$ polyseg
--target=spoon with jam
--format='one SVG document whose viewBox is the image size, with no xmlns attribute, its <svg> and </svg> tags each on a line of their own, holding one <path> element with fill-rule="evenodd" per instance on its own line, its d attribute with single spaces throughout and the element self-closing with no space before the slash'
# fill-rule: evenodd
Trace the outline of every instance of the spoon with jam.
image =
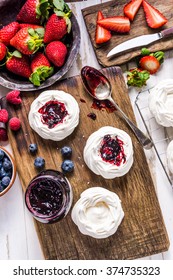
<svg viewBox="0 0 173 280">
<path fill-rule="evenodd" d="M 145 149 L 150 149 L 153 145 L 151 139 L 144 134 L 126 115 L 113 99 L 111 95 L 112 91 L 112 88 L 110 82 L 106 76 L 104 75 L 98 70 L 94 68 L 89 66 L 86 66 L 82 68 L 81 73 L 81 77 L 84 85 L 88 93 L 94 98 L 98 100 L 109 100 L 120 113 L 122 117 L 127 123 L 133 131 L 139 141 Z"/>
</svg>

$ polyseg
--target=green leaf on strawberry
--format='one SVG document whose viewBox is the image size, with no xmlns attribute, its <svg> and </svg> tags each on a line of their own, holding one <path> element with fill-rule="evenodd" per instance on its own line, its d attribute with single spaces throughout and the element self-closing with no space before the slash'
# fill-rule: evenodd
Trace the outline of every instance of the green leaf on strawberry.
<svg viewBox="0 0 173 280">
<path fill-rule="evenodd" d="M 64 11 L 64 8 L 65 4 L 63 0 L 53 0 L 53 3 L 56 8 L 57 9 L 61 11 Z"/>
<path fill-rule="evenodd" d="M 141 70 L 137 68 L 133 69 L 129 70 L 131 71 L 127 71 L 127 84 L 128 86 L 132 86 L 139 87 L 139 88 L 145 85 L 146 85 L 146 81 L 150 78 L 150 74 L 149 72 L 145 70 Z"/>
<path fill-rule="evenodd" d="M 22 58 L 22 54 L 18 51 L 16 50 L 12 52 L 11 56 L 14 56 L 18 58 Z"/>
<path fill-rule="evenodd" d="M 44 66 L 42 66 L 36 69 L 38 70 L 33 73 L 32 74 L 29 79 L 35 86 L 40 86 L 41 82 L 45 81 L 46 79 L 46 78 L 50 77 L 53 73 L 54 72 L 54 68 L 52 67 Z"/>
</svg>

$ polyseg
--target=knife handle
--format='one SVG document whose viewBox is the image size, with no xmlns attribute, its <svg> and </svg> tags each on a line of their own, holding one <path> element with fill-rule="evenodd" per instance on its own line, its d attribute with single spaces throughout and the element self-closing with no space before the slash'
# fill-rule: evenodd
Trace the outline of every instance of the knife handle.
<svg viewBox="0 0 173 280">
<path fill-rule="evenodd" d="M 168 37 L 172 34 L 173 36 L 173 27 L 166 29 L 160 32 L 161 33 L 161 37 L 164 38 Z"/>
</svg>

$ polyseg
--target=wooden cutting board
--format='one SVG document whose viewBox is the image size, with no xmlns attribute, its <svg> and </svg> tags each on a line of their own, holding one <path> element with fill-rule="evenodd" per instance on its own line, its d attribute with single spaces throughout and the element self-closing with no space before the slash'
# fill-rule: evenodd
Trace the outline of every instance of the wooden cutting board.
<svg viewBox="0 0 173 280">
<path fill-rule="evenodd" d="M 117 113 L 109 113 L 92 109 L 92 98 L 85 92 L 79 75 L 59 82 L 48 89 L 61 89 L 73 95 L 76 99 L 80 107 L 80 124 L 75 130 L 73 134 L 61 142 L 54 142 L 49 140 L 45 140 L 40 137 L 30 128 L 27 117 L 32 101 L 37 97 L 40 92 L 22 92 L 23 100 L 22 105 L 17 107 L 6 104 L 5 99 L 3 99 L 2 105 L 8 109 L 10 117 L 16 116 L 22 120 L 22 127 L 20 131 L 14 133 L 9 130 L 9 137 L 17 164 L 17 169 L 24 191 L 32 178 L 38 173 L 35 169 L 33 164 L 35 156 L 32 156 L 28 151 L 28 147 L 30 143 L 38 143 L 38 156 L 45 158 L 47 169 L 51 168 L 60 170 L 62 159 L 60 153 L 60 148 L 64 145 L 70 145 L 73 150 L 73 160 L 75 164 L 75 171 L 68 178 L 72 186 L 74 195 L 73 205 L 79 199 L 81 192 L 90 187 L 99 186 L 104 187 L 118 194 L 121 200 L 125 215 L 124 219 L 117 232 L 112 236 L 106 239 L 98 240 L 82 235 L 71 219 L 71 211 L 64 220 L 54 224 L 48 225 L 35 221 L 36 228 L 44 255 L 46 259 L 132 259 L 154 254 L 168 250 L 169 246 L 169 242 L 161 212 L 145 156 L 142 148 L 130 129 Z M 129 173 L 123 177 L 112 180 L 107 180 L 93 174 L 85 165 L 82 154 L 87 139 L 89 135 L 101 127 L 106 125 L 114 126 L 126 131 L 132 138 L 134 149 L 134 163 Z M 101 70 L 110 79 L 113 89 L 113 96 L 118 104 L 133 121 L 135 120 L 124 80 L 119 66 Z M 97 117 L 95 121 L 86 116 L 91 112 L 95 112 Z"/>
<path fill-rule="evenodd" d="M 107 17 L 122 15 L 120 16 L 124 16 L 123 9 L 124 5 L 130 1 L 128 0 L 123 0 L 119 1 L 115 0 L 113 1 L 109 1 L 105 3 L 91 6 L 86 8 L 82 10 L 83 17 L 96 55 L 99 63 L 104 66 L 108 66 L 119 65 L 129 61 L 140 54 L 141 50 L 141 47 L 137 49 L 132 50 L 108 59 L 106 56 L 109 51 L 114 47 L 119 44 L 125 41 L 141 35 L 147 34 L 151 34 L 156 33 L 162 30 L 173 26 L 173 20 L 172 11 L 173 5 L 172 0 L 167 0 L 163 2 L 162 0 L 150 0 L 149 3 L 159 10 L 168 19 L 168 23 L 161 28 L 157 29 L 152 29 L 147 25 L 144 14 L 143 7 L 141 6 L 133 22 L 131 22 L 131 28 L 129 33 L 125 34 L 112 33 L 112 37 L 110 41 L 102 45 L 97 45 L 95 42 L 95 35 L 96 25 L 97 13 L 100 9 L 102 11 L 104 16 Z M 173 48 L 173 35 L 172 37 L 153 43 L 147 48 L 153 51 L 164 50 L 162 51 L 168 50 Z"/>
</svg>

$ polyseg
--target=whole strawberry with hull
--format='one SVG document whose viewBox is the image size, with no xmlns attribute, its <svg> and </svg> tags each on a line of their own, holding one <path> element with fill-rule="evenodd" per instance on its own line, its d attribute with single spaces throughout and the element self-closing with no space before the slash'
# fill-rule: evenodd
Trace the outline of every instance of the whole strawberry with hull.
<svg viewBox="0 0 173 280">
<path fill-rule="evenodd" d="M 8 46 L 10 45 L 10 41 L 14 36 L 16 34 L 20 27 L 18 22 L 12 22 L 2 28 L 0 31 L 0 42 L 4 43 L 7 47 Z"/>
<path fill-rule="evenodd" d="M 23 6 L 22 7 L 17 16 L 17 21 L 25 23 L 39 24 L 43 22 L 44 20 L 48 18 L 49 14 L 50 5 L 49 0 L 27 0 Z"/>
<path fill-rule="evenodd" d="M 29 79 L 29 78 L 32 73 L 31 71 L 29 57 L 25 55 L 23 55 L 17 51 L 15 51 L 12 53 L 8 52 L 7 54 L 7 58 L 6 65 L 7 70 L 15 74 Z"/>
<path fill-rule="evenodd" d="M 31 67 L 32 73 L 29 79 L 35 86 L 40 86 L 41 82 L 44 81 L 45 81 L 45 79 L 52 75 L 54 71 L 53 66 L 52 68 L 48 60 L 44 54 L 39 52 L 37 53 L 36 53 L 34 58 L 33 59 L 31 63 Z"/>
<path fill-rule="evenodd" d="M 10 41 L 11 46 L 15 47 L 17 50 L 26 55 L 30 55 L 36 52 L 39 48 L 43 46 L 43 40 L 44 32 L 44 28 L 32 29 L 34 28 L 23 27 L 25 28 L 20 29 L 16 34 Z"/>
<path fill-rule="evenodd" d="M 62 39 L 67 33 L 70 33 L 71 29 L 71 21 L 70 19 L 71 15 L 71 11 L 68 5 L 63 1 L 57 0 L 59 1 L 53 1 L 54 7 L 55 5 L 54 12 L 51 16 L 50 16 L 48 20 L 45 28 L 44 43 L 48 43 Z"/>
</svg>

